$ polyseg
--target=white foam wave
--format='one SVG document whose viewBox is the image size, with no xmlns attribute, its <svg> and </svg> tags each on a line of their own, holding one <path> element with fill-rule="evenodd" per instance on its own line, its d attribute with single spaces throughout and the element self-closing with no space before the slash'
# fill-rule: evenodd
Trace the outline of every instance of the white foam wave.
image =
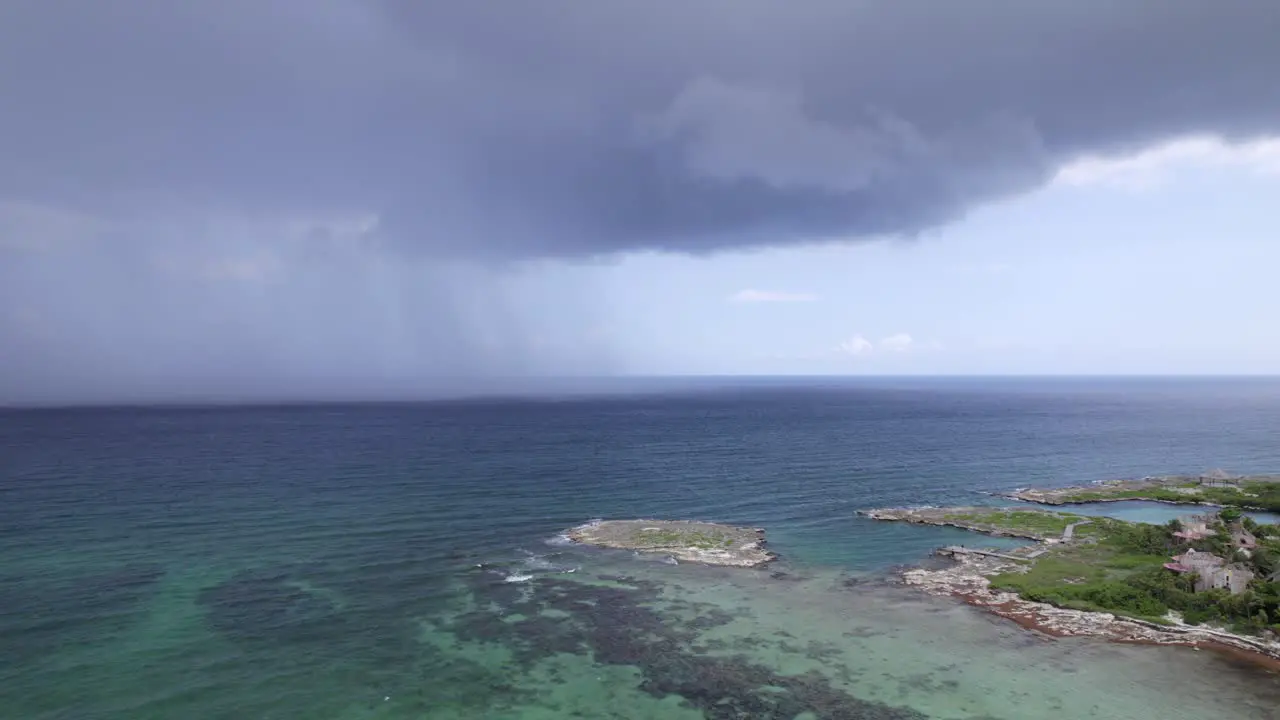
<svg viewBox="0 0 1280 720">
<path fill-rule="evenodd" d="M 560 567 L 541 556 L 533 555 L 524 559 L 523 566 L 529 570 L 540 570 L 544 571 L 559 570 Z"/>
<path fill-rule="evenodd" d="M 533 576 L 528 574 L 520 574 L 512 574 L 505 577 L 505 582 L 512 583 L 519 583 L 526 582 L 534 578 Z"/>
<path fill-rule="evenodd" d="M 525 549 L 519 549 L 526 556 L 521 563 L 520 571 L 524 573 L 569 573 L 576 572 L 580 567 L 553 562 L 549 558 L 561 555 L 561 553 L 552 553 L 548 555 L 541 555 Z"/>
</svg>

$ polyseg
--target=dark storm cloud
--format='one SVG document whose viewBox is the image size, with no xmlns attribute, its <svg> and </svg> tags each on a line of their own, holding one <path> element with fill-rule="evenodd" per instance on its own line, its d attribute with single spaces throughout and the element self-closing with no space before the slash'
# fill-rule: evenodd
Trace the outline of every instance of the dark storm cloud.
<svg viewBox="0 0 1280 720">
<path fill-rule="evenodd" d="M 949 222 L 977 204 L 1037 188 L 1065 161 L 1085 153 L 1120 152 L 1193 131 L 1240 138 L 1280 131 L 1280 12 L 1266 0 L 966 0 L 806 0 L 427 2 L 415 0 L 8 0 L 0 4 L 0 402 L 124 398 L 377 396 L 429 391 L 449 379 L 609 371 L 606 348 L 594 347 L 590 299 L 542 298 L 543 324 L 527 327 L 529 292 L 506 288 L 513 261 L 604 256 L 644 249 L 692 252 L 820 239 L 908 235 Z M 541 335 L 559 333 L 558 351 Z"/>
<path fill-rule="evenodd" d="M 1280 14 L 1272 3 L 1253 0 L 1121 0 L 916 2 L 897 0 L 634 2 L 441 3 L 404 0 L 238 0 L 182 4 L 155 0 L 13 0 L 0 9 L 0 194 L 110 209 L 157 196 L 295 214 L 341 209 L 377 213 L 388 241 L 430 250 L 510 257 L 583 255 L 646 248 L 693 250 L 836 235 L 910 234 L 954 218 L 976 203 L 1035 188 L 1064 160 L 1084 152 L 1122 150 L 1183 133 L 1212 132 L 1240 138 L 1280 127 L 1280 91 L 1272 74 L 1280 64 Z"/>
</svg>

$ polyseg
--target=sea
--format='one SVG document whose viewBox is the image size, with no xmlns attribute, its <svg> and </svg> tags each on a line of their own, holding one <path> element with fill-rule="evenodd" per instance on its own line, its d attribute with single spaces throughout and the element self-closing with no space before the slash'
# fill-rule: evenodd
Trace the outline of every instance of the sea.
<svg viewBox="0 0 1280 720">
<path fill-rule="evenodd" d="M 894 582 L 902 566 L 935 562 L 933 547 L 994 542 L 959 530 L 878 523 L 857 515 L 862 508 L 909 505 L 1002 504 L 1001 491 L 1167 473 L 1280 472 L 1280 378 L 723 379 L 420 402 L 13 409 L 0 411 L 0 718 L 17 720 L 274 719 L 595 719 L 960 720 L 1280 718 L 1280 675 L 1236 657 L 1205 650 L 1049 638 L 951 599 L 926 597 Z M 566 543 L 566 528 L 606 518 L 703 519 L 763 528 L 779 560 L 763 569 L 715 568 Z M 1170 508 L 1128 502 L 1113 511 L 1161 522 Z"/>
</svg>

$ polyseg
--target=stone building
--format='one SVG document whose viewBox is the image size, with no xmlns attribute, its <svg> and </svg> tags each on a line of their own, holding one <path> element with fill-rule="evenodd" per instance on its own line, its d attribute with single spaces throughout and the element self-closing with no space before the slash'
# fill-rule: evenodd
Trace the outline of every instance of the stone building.
<svg viewBox="0 0 1280 720">
<path fill-rule="evenodd" d="M 1236 526 L 1230 531 L 1232 546 L 1239 549 L 1249 550 L 1253 550 L 1257 548 L 1257 540 L 1255 536 L 1242 526 Z"/>
<path fill-rule="evenodd" d="M 1167 563 L 1163 567 L 1178 573 L 1194 573 L 1196 577 L 1194 585 L 1195 592 L 1202 592 L 1210 589 L 1223 588 L 1234 594 L 1243 593 L 1255 574 L 1245 566 L 1237 564 L 1229 564 L 1222 558 L 1209 552 L 1199 552 L 1192 549 L 1183 554 L 1172 558 L 1173 562 Z"/>
<path fill-rule="evenodd" d="M 1212 517 L 1208 515 L 1192 515 L 1179 518 L 1182 529 L 1174 533 L 1174 536 L 1185 541 L 1191 541 L 1206 538 L 1212 535 L 1213 533 L 1209 526 Z"/>
<path fill-rule="evenodd" d="M 1173 562 L 1164 564 L 1166 568 L 1179 573 L 1195 572 L 1202 575 L 1209 571 L 1225 566 L 1225 560 L 1219 556 L 1206 552 L 1200 552 L 1190 548 L 1186 553 L 1172 558 Z"/>
<path fill-rule="evenodd" d="M 1244 592 L 1254 577 L 1254 573 L 1246 566 L 1237 564 L 1230 565 L 1210 570 L 1205 574 L 1198 574 L 1194 588 L 1198 592 L 1216 588 L 1224 588 L 1234 595 Z"/>
</svg>

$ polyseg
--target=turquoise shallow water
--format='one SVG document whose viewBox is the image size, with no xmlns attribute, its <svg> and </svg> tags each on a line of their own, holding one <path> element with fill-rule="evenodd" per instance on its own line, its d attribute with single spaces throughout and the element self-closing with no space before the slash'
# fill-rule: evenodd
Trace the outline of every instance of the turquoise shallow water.
<svg viewBox="0 0 1280 720">
<path fill-rule="evenodd" d="M 1111 517 L 1123 520 L 1156 524 L 1162 524 L 1171 520 L 1204 512 L 1210 509 L 1195 506 L 1139 501 L 1122 501 L 1090 505 L 1072 505 L 1060 507 L 1064 512 Z M 1259 522 L 1268 523 L 1280 523 L 1280 514 L 1250 511 L 1245 513 Z"/>
<path fill-rule="evenodd" d="M 1244 472 L 1280 469 L 1280 383 L 1273 381 L 1023 381 L 893 384 L 755 385 L 645 397 L 277 408 L 47 410 L 0 413 L 0 718 L 958 718 L 1272 718 L 1280 704 L 1280 678 L 1206 652 L 1044 639 L 959 604 L 921 597 L 880 581 L 893 566 L 923 560 L 934 546 L 975 540 L 961 531 L 872 523 L 855 510 L 880 505 L 986 502 L 985 491 L 1221 466 Z M 701 568 L 561 545 L 557 533 L 590 517 L 701 517 L 764 526 L 784 561 L 762 572 Z"/>
</svg>

